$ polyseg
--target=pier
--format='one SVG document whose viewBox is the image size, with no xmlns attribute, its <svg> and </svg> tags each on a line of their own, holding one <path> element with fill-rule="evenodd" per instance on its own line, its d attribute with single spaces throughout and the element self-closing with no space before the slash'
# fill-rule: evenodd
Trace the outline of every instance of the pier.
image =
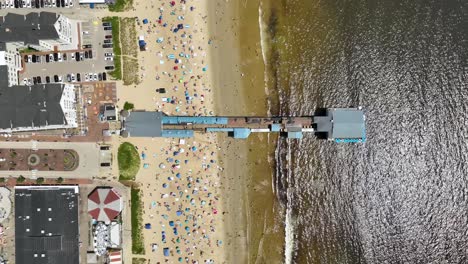
<svg viewBox="0 0 468 264">
<path fill-rule="evenodd" d="M 330 140 L 340 143 L 348 143 L 365 142 L 366 138 L 365 123 L 365 116 L 364 111 L 360 108 L 330 108 L 319 115 L 299 117 L 226 117 L 204 116 L 168 116 L 162 112 L 146 111 L 122 111 L 121 116 L 122 127 L 121 136 L 126 137 L 150 137 L 189 138 L 194 136 L 194 133 L 213 133 L 222 132 L 227 133 L 234 138 L 241 139 L 248 138 L 251 133 L 278 133 L 292 139 L 302 139 L 304 133 L 313 133 L 320 138 L 324 138 Z"/>
</svg>

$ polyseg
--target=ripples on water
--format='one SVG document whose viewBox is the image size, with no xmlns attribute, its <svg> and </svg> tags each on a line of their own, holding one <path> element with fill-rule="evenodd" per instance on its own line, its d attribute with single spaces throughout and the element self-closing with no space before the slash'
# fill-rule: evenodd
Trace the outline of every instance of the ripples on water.
<svg viewBox="0 0 468 264">
<path fill-rule="evenodd" d="M 313 114 L 315 107 L 334 107 L 365 106 L 367 113 L 367 142 L 363 144 L 335 144 L 308 137 L 298 143 L 281 140 L 279 146 L 283 190 L 290 189 L 287 194 L 296 224 L 294 251 L 291 258 L 293 263 L 467 263 L 468 229 L 468 149 L 466 140 L 468 136 L 468 1 L 337 1 L 293 0 L 282 2 L 282 6 L 276 8 L 279 18 L 274 42 L 278 54 L 277 75 L 281 113 L 301 115 Z M 288 144 L 293 148 L 290 159 L 286 160 Z M 286 177 L 288 167 L 292 170 L 292 177 Z"/>
</svg>

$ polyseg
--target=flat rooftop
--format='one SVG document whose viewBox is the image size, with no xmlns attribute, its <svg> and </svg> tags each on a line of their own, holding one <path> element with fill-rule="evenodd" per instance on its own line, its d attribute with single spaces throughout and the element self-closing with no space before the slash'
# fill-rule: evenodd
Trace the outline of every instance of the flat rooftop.
<svg viewBox="0 0 468 264">
<path fill-rule="evenodd" d="M 78 186 L 17 186 L 15 189 L 15 242 L 16 264 L 79 264 L 79 242 L 78 219 Z"/>
</svg>

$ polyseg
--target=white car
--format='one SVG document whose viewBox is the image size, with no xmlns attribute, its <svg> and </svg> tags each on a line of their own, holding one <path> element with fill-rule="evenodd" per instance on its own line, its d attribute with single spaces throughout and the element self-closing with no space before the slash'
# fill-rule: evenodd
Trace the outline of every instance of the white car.
<svg viewBox="0 0 468 264">
<path fill-rule="evenodd" d="M 108 61 L 113 61 L 113 57 L 105 57 L 105 60 Z"/>
<path fill-rule="evenodd" d="M 63 78 L 62 80 L 62 76 L 58 76 L 59 83 L 60 82 L 62 82 Z"/>
<path fill-rule="evenodd" d="M 89 80 L 91 81 L 95 80 L 93 78 L 93 73 L 89 73 Z"/>
<path fill-rule="evenodd" d="M 115 55 L 112 53 L 105 53 L 105 55 L 104 53 L 105 57 L 112 57 Z"/>
<path fill-rule="evenodd" d="M 58 61 L 61 62 L 63 61 L 62 56 L 62 54 L 60 53 L 58 53 Z"/>
<path fill-rule="evenodd" d="M 49 54 L 49 62 L 54 62 L 54 58 L 53 54 Z"/>
<path fill-rule="evenodd" d="M 96 73 L 94 73 L 93 80 L 96 80 L 94 81 L 98 80 L 98 74 Z"/>
<path fill-rule="evenodd" d="M 69 2 L 70 7 L 73 7 L 73 0 L 70 0 L 70 4 Z"/>
<path fill-rule="evenodd" d="M 27 85 L 28 81 L 27 78 L 24 78 L 22 83 L 23 85 Z"/>
<path fill-rule="evenodd" d="M 85 80 L 86 82 L 89 81 L 89 74 L 87 73 L 85 73 Z"/>
<path fill-rule="evenodd" d="M 74 60 L 75 58 L 75 53 L 72 52 L 71 55 L 71 59 Z"/>
<path fill-rule="evenodd" d="M 75 76 L 72 72 L 71 77 L 71 82 L 75 82 Z"/>
</svg>

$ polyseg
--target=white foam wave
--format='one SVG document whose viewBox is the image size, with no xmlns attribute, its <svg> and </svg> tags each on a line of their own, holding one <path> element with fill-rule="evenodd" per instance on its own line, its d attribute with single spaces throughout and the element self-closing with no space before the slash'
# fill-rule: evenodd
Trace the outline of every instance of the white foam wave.
<svg viewBox="0 0 468 264">
<path fill-rule="evenodd" d="M 260 0 L 259 7 L 259 24 L 260 40 L 260 44 L 264 66 L 264 85 L 265 93 L 267 97 L 268 98 L 270 94 L 268 84 L 269 81 L 268 76 L 268 60 L 267 56 L 268 44 L 268 36 L 265 30 L 266 24 L 264 20 L 263 6 L 261 1 Z M 267 114 L 271 116 L 271 103 L 270 99 L 269 99 L 267 99 Z"/>
</svg>

